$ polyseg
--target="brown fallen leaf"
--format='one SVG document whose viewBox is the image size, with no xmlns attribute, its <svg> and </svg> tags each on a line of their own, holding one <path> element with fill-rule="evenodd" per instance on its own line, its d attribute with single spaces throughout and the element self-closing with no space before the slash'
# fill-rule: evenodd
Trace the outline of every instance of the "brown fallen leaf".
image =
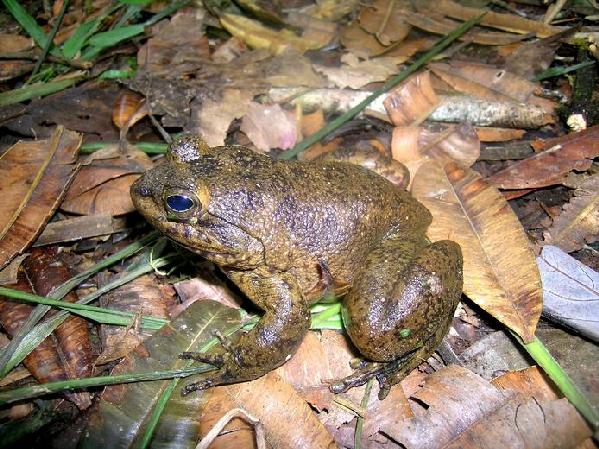
<svg viewBox="0 0 599 449">
<path fill-rule="evenodd" d="M 434 133 L 422 128 L 410 127 L 398 127 L 393 130 L 391 148 L 393 158 L 407 166 L 413 180 L 421 165 L 432 159 L 440 163 L 452 161 L 457 161 L 466 166 L 470 166 L 477 160 L 480 153 L 480 143 L 471 124 L 463 123 L 439 133 Z"/>
<path fill-rule="evenodd" d="M 100 300 L 100 305 L 111 310 L 125 311 L 160 318 L 168 318 L 170 306 L 174 305 L 174 290 L 170 287 L 161 288 L 152 276 L 143 276 L 102 296 Z M 107 325 L 101 327 L 101 334 L 103 351 L 97 358 L 95 363 L 101 365 L 125 356 L 156 331 L 128 327 Z"/>
<path fill-rule="evenodd" d="M 498 389 L 467 369 L 452 365 L 429 377 L 421 389 L 410 396 L 415 418 L 401 420 L 400 425 L 384 429 L 384 433 L 406 447 L 450 448 L 511 447 L 552 448 L 572 447 L 588 438 L 591 433 L 589 427 L 566 399 L 554 400 L 539 396 L 507 390 Z"/>
<path fill-rule="evenodd" d="M 532 145 L 539 153 L 517 162 L 505 169 L 490 176 L 487 180 L 502 189 L 523 189 L 543 187 L 564 182 L 568 173 L 573 170 L 585 171 L 591 166 L 593 158 L 599 156 L 599 124 L 586 130 L 576 133 L 569 134 L 560 138 L 541 141 Z"/>
<path fill-rule="evenodd" d="M 443 14 L 456 19 L 467 20 L 479 16 L 484 13 L 485 15 L 481 20 L 480 25 L 518 33 L 526 34 L 533 32 L 539 37 L 547 37 L 560 32 L 560 28 L 547 25 L 540 21 L 531 20 L 520 17 L 515 14 L 497 13 L 486 9 L 466 7 L 450 0 L 442 0 L 430 2 L 417 2 L 417 7 L 423 11 L 432 9 L 436 12 Z"/>
<path fill-rule="evenodd" d="M 277 30 L 266 27 L 259 22 L 241 15 L 224 13 L 219 16 L 220 23 L 229 33 L 238 38 L 245 40 L 247 44 L 253 48 L 260 49 L 266 49 L 275 55 L 281 53 L 287 46 L 291 46 L 301 51 L 316 50 L 326 45 L 334 37 L 333 33 L 320 35 L 321 36 L 313 35 L 306 37 L 302 37 L 287 29 Z"/>
<path fill-rule="evenodd" d="M 78 316 L 71 315 L 62 323 L 54 331 L 61 354 L 64 360 L 65 370 L 71 379 L 90 377 L 92 372 L 92 352 L 90 338 L 86 320 Z M 57 286 L 67 282 L 73 275 L 67 265 L 58 255 L 58 247 L 32 248 L 29 256 L 24 265 L 27 273 L 27 277 L 37 295 L 45 297 Z M 75 292 L 71 291 L 62 298 L 63 302 L 76 303 L 79 299 Z M 82 391 L 81 395 L 88 395 L 87 406 L 91 405 L 88 393 Z M 53 316 L 57 310 L 49 310 L 47 317 Z"/>
<path fill-rule="evenodd" d="M 387 95 L 384 101 L 385 109 L 392 123 L 396 126 L 412 126 L 417 125 L 424 121 L 438 105 L 440 101 L 432 87 L 430 80 L 430 71 L 425 71 L 409 77 L 408 79 L 391 90 Z"/>
<path fill-rule="evenodd" d="M 129 187 L 141 174 L 153 166 L 147 154 L 135 151 L 135 157 L 126 158 L 96 159 L 90 164 L 82 168 L 70 187 L 60 208 L 71 213 L 82 215 L 93 215 L 97 214 L 114 216 L 134 211 L 129 192 Z"/>
<path fill-rule="evenodd" d="M 311 408 L 297 392 L 274 372 L 271 372 L 254 381 L 226 386 L 227 392 L 235 404 L 260 420 L 265 427 L 267 441 L 275 447 L 298 448 L 334 448 L 336 445 L 331 435 L 316 417 Z"/>
<path fill-rule="evenodd" d="M 81 144 L 81 136 L 59 126 L 51 139 L 26 142 L 22 141 L 9 148 L 0 159 L 0 174 L 3 183 L 0 189 L 0 269 L 29 246 L 58 207 L 66 189 L 79 169 L 79 165 L 75 163 L 77 153 Z"/>
<path fill-rule="evenodd" d="M 359 22 L 361 27 L 366 31 L 374 35 L 382 45 L 388 46 L 395 43 L 403 41 L 410 31 L 412 27 L 404 19 L 402 13 L 409 12 L 412 8 L 409 1 L 404 0 L 400 1 L 390 0 L 377 0 L 372 6 L 363 8 L 359 16 Z"/>
<path fill-rule="evenodd" d="M 599 239 L 599 174 L 595 174 L 582 183 L 579 188 L 574 191 L 574 196 L 569 202 L 562 206 L 562 211 L 558 216 L 553 218 L 553 223 L 543 234 L 545 244 L 556 246 L 567 252 L 576 251 Z"/>
<path fill-rule="evenodd" d="M 36 380 L 42 383 L 57 381 L 63 381 L 74 378 L 73 370 L 69 370 L 67 361 L 63 359 L 62 354 L 59 350 L 54 335 L 49 335 L 23 359 L 23 363 Z M 0 323 L 8 335 L 13 338 L 35 307 L 10 298 L 0 297 Z M 65 392 L 65 396 L 82 410 L 87 409 L 91 404 L 89 392 Z M 20 268 L 17 283 L 8 287 L 28 293 L 32 293 L 32 289 L 27 279 L 24 269 Z"/>
<path fill-rule="evenodd" d="M 525 130 L 505 128 L 487 127 L 476 127 L 475 130 L 476 134 L 481 142 L 501 142 L 513 140 L 517 140 L 522 138 L 526 132 Z"/>
<path fill-rule="evenodd" d="M 434 218 L 428 234 L 432 241 L 450 239 L 460 243 L 464 256 L 464 292 L 476 303 L 519 335 L 527 343 L 533 341 L 536 326 L 542 310 L 542 289 L 540 277 L 534 254 L 524 230 L 510 206 L 500 193 L 472 170 L 451 162 L 442 167 L 436 163 L 427 163 L 420 168 L 412 184 L 412 194 L 431 210 Z"/>
</svg>

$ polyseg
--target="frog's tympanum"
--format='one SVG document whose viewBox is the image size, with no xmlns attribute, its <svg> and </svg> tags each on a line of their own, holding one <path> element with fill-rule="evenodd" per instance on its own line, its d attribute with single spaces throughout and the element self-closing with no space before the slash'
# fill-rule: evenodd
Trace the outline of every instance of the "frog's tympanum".
<svg viewBox="0 0 599 449">
<path fill-rule="evenodd" d="M 170 145 L 165 163 L 146 173 L 132 186 L 131 193 L 135 206 L 153 226 L 183 246 L 215 263 L 264 314 L 257 325 L 234 344 L 225 344 L 224 355 L 199 354 L 196 359 L 215 365 L 218 369 L 187 388 L 187 392 L 212 386 L 255 379 L 289 360 L 310 328 L 309 306 L 324 296 L 343 295 L 343 322 L 355 346 L 368 361 L 360 364 L 354 374 L 331 385 L 333 392 L 342 392 L 375 376 L 381 384 L 380 398 L 385 397 L 391 387 L 432 353 L 447 332 L 460 297 L 462 285 L 462 257 L 459 245 L 451 241 L 429 242 L 424 234 L 432 218 L 428 210 L 399 187 L 371 170 L 348 162 L 328 160 L 306 162 L 277 160 L 242 147 L 228 146 L 211 148 L 196 136 L 186 135 Z"/>
</svg>

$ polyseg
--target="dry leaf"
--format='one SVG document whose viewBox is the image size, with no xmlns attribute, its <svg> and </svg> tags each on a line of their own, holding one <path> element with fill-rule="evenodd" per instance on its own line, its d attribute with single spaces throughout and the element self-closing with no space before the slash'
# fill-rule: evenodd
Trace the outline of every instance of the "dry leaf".
<svg viewBox="0 0 599 449">
<path fill-rule="evenodd" d="M 527 343 L 533 341 L 536 327 L 542 308 L 542 289 L 540 277 L 533 251 L 518 219 L 505 199 L 493 186 L 486 183 L 476 172 L 451 162 L 443 167 L 435 163 L 427 163 L 419 169 L 412 186 L 412 194 L 432 212 L 434 218 L 428 234 L 432 241 L 450 239 L 460 243 L 464 257 L 464 292 L 476 303 L 519 335 Z"/>
<path fill-rule="evenodd" d="M 211 147 L 224 145 L 225 138 L 232 121 L 241 117 L 248 111 L 250 103 L 257 92 L 251 89 L 227 89 L 220 90 L 219 95 L 213 95 L 217 98 L 206 97 L 201 100 L 201 106 L 198 119 L 190 127 L 190 131 L 198 133 Z M 193 115 L 197 115 L 196 109 Z"/>
<path fill-rule="evenodd" d="M 279 148 L 285 150 L 293 147 L 297 139 L 297 122 L 293 113 L 285 111 L 278 105 L 268 106 L 253 102 L 249 104 L 248 113 L 242 117 L 242 123 L 240 128 L 250 139 L 254 144 L 258 150 L 265 152 L 269 151 L 274 148 Z"/>
<path fill-rule="evenodd" d="M 543 233 L 545 243 L 556 246 L 567 252 L 571 252 L 576 251 L 599 239 L 599 174 L 596 174 L 583 182 L 578 189 L 574 190 L 574 196 L 568 203 L 564 205 L 561 212 L 558 216 L 553 218 L 553 225 Z"/>
<path fill-rule="evenodd" d="M 287 46 L 291 46 L 301 51 L 316 50 L 326 45 L 333 36 L 320 36 L 316 37 L 313 35 L 307 38 L 297 36 L 294 32 L 284 29 L 278 31 L 264 26 L 259 22 L 240 15 L 222 13 L 219 18 L 222 25 L 229 33 L 238 38 L 245 40 L 247 44 L 253 48 L 269 50 L 273 55 L 280 54 Z"/>
<path fill-rule="evenodd" d="M 384 101 L 384 107 L 392 123 L 396 126 L 406 126 L 417 125 L 424 121 L 439 104 L 439 99 L 434 91 L 430 82 L 430 72 L 425 71 L 418 74 L 411 76 L 405 81 L 394 88 L 389 92 Z"/>
<path fill-rule="evenodd" d="M 375 35 L 379 42 L 383 45 L 387 46 L 403 40 L 411 30 L 411 26 L 404 20 L 403 14 L 412 10 L 411 3 L 405 0 L 400 1 L 392 0 L 377 0 L 372 7 L 364 7 L 360 13 L 359 18 L 360 26 L 366 31 Z"/>
<path fill-rule="evenodd" d="M 171 287 L 168 296 L 166 290 L 160 287 L 153 276 L 143 276 L 102 296 L 100 300 L 100 305 L 108 309 L 128 312 L 160 318 L 169 318 L 169 305 L 166 298 L 171 298 L 171 304 L 174 300 L 174 291 Z M 103 351 L 94 362 L 99 365 L 113 361 L 125 356 L 156 331 L 131 327 L 103 325 L 101 329 L 101 334 Z"/>
<path fill-rule="evenodd" d="M 66 211 L 81 215 L 121 215 L 135 210 L 131 201 L 129 191 L 130 185 L 144 172 L 153 166 L 146 153 L 135 152 L 135 157 L 107 159 L 103 160 L 96 159 L 89 165 L 83 167 L 69 189 L 61 208 Z"/>
<path fill-rule="evenodd" d="M 525 34 L 533 32 L 539 37 L 547 37 L 560 32 L 560 28 L 547 25 L 542 22 L 523 18 L 513 14 L 508 14 L 496 13 L 487 9 L 465 7 L 459 4 L 449 0 L 442 0 L 431 2 L 418 2 L 417 7 L 426 11 L 430 6 L 435 12 L 443 14 L 456 19 L 465 20 L 477 17 L 484 13 L 485 15 L 481 20 L 480 25 L 491 27 L 513 32 Z"/>
<path fill-rule="evenodd" d="M 471 124 L 467 123 L 462 123 L 443 132 L 434 133 L 422 128 L 408 127 L 398 127 L 393 130 L 391 148 L 393 158 L 407 166 L 413 180 L 420 166 L 427 161 L 434 160 L 440 163 L 456 161 L 466 166 L 471 166 L 478 158 L 480 154 L 480 143 Z"/>
<path fill-rule="evenodd" d="M 19 142 L 7 150 L 0 159 L 0 173 L 3 183 L 0 189 L 0 230 L 0 268 L 4 267 L 13 258 L 26 249 L 36 237 L 57 208 L 68 186 L 80 167 L 74 163 L 81 143 L 81 138 L 79 134 L 66 130 L 60 126 L 56 130 L 52 138 L 47 140 L 24 142 Z"/>
<path fill-rule="evenodd" d="M 496 173 L 487 179 L 501 189 L 518 189 L 537 188 L 560 183 L 564 181 L 568 172 L 572 170 L 585 171 L 591 166 L 593 158 L 599 156 L 599 125 L 580 132 L 569 134 L 560 138 L 543 141 L 533 146 L 540 152 L 513 164 L 506 169 Z"/>
<path fill-rule="evenodd" d="M 313 64 L 314 69 L 318 72 L 326 76 L 332 85 L 341 88 L 346 88 L 359 89 L 370 83 L 386 81 L 389 77 L 397 72 L 397 68 L 395 58 L 386 58 L 382 57 L 361 61 L 352 53 L 347 53 L 341 57 L 341 61 L 345 64 L 339 67 L 330 67 L 318 64 Z"/>
<path fill-rule="evenodd" d="M 374 36 L 363 29 L 356 20 L 349 25 L 342 28 L 340 35 L 340 42 L 347 50 L 358 57 L 367 58 L 380 54 L 388 48 L 381 44 Z"/>
<path fill-rule="evenodd" d="M 599 324 L 597 320 L 599 313 L 599 292 L 597 288 L 599 284 L 599 273 L 586 266 L 570 256 L 559 248 L 552 246 L 545 246 L 537 259 L 544 286 L 544 304 L 543 313 L 544 317 L 573 329 L 596 342 L 599 341 Z"/>
<path fill-rule="evenodd" d="M 145 98 L 134 92 L 126 90 L 122 90 L 119 94 L 115 103 L 112 116 L 113 123 L 119 128 L 129 128 L 148 114 Z"/>
</svg>

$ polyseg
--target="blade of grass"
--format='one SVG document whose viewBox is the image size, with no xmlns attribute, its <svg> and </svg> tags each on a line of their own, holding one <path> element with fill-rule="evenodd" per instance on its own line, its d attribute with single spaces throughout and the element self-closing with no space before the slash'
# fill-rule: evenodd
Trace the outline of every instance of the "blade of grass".
<svg viewBox="0 0 599 449">
<path fill-rule="evenodd" d="M 532 342 L 528 344 L 524 344 L 520 338 L 513 334 L 524 348 L 546 373 L 561 391 L 588 422 L 592 427 L 595 434 L 599 429 L 599 418 L 585 397 L 563 369 L 551 355 L 544 346 L 537 338 Z"/>
<path fill-rule="evenodd" d="M 45 305 L 40 305 L 35 308 L 23 324 L 17 334 L 0 354 L 0 377 L 3 377 L 19 363 L 45 338 L 69 316 L 68 312 L 61 311 L 37 326 L 44 328 L 45 332 L 31 333 L 37 323 L 46 313 L 50 307 Z M 78 275 L 54 289 L 47 295 L 53 299 L 62 299 L 67 293 L 93 274 L 139 251 L 158 237 L 158 232 L 154 232 L 94 266 Z M 85 303 L 86 298 L 82 298 L 78 303 Z M 89 303 L 93 298 L 87 300 Z M 152 266 L 149 271 L 153 270 Z"/>
<path fill-rule="evenodd" d="M 0 93 L 0 106 L 5 106 L 30 100 L 34 98 L 46 96 L 60 91 L 77 83 L 86 78 L 86 75 L 79 75 L 62 80 L 23 86 L 22 88 L 10 90 L 10 91 Z"/>
<path fill-rule="evenodd" d="M 39 26 L 34 18 L 26 12 L 26 11 L 20 4 L 20 2 L 13 0 L 3 0 L 4 5 L 17 21 L 41 48 L 45 48 L 49 40 L 43 28 Z M 50 52 L 54 57 L 63 58 L 62 52 L 54 45 L 50 43 Z"/>
<path fill-rule="evenodd" d="M 465 33 L 482 19 L 485 14 L 482 14 L 465 22 L 450 33 L 438 43 L 428 52 L 399 74 L 386 83 L 357 105 L 329 123 L 312 135 L 297 144 L 291 149 L 280 154 L 278 158 L 286 160 L 294 157 L 301 152 L 307 149 L 321 139 L 335 130 L 354 117 L 379 96 L 385 93 L 406 79 L 407 77 L 421 68 L 433 58 L 444 50 L 454 41 Z"/>
<path fill-rule="evenodd" d="M 42 52 L 33 70 L 31 75 L 32 77 L 36 75 L 50 50 L 53 45 L 53 41 L 59 28 L 62 23 L 67 7 L 68 9 L 69 1 L 65 0 L 64 1 L 58 16 L 49 36 L 48 36 L 46 40 L 46 44 L 43 48 Z"/>
<path fill-rule="evenodd" d="M 57 300 L 15 290 L 4 287 L 0 287 L 0 295 L 30 303 L 48 305 L 78 315 L 88 318 L 102 324 L 109 324 L 126 326 L 133 324 L 138 315 L 133 313 L 106 309 L 99 307 L 76 303 L 71 303 Z M 149 329 L 158 329 L 168 322 L 168 320 L 152 317 L 142 316 L 140 326 Z"/>
</svg>

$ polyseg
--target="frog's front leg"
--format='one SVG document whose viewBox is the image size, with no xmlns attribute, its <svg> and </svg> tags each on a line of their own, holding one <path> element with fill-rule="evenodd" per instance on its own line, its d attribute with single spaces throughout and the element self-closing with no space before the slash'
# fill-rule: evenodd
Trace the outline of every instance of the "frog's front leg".
<svg viewBox="0 0 599 449">
<path fill-rule="evenodd" d="M 462 257 L 459 245 L 451 241 L 441 241 L 430 244 L 424 235 L 411 235 L 395 234 L 384 240 L 368 256 L 363 269 L 354 281 L 354 285 L 344 300 L 343 316 L 347 331 L 353 342 L 362 354 L 373 362 L 369 364 L 363 364 L 354 374 L 332 385 L 333 392 L 342 392 L 351 387 L 363 384 L 372 377 L 376 377 L 381 385 L 379 397 L 384 398 L 392 385 L 398 382 L 413 369 L 430 356 L 448 331 L 462 291 Z"/>
<path fill-rule="evenodd" d="M 223 355 L 195 354 L 192 358 L 218 366 L 218 371 L 207 373 L 203 379 L 188 385 L 183 390 L 183 394 L 217 385 L 234 383 L 256 379 L 284 363 L 296 350 L 310 327 L 310 319 L 309 306 L 302 293 L 295 278 L 285 273 L 272 273 L 265 269 L 252 271 L 226 271 L 227 275 L 251 301 L 264 311 L 264 315 L 252 330 L 242 336 L 236 344 L 224 345 L 226 351 Z M 188 353 L 185 358 L 191 358 Z"/>
</svg>

